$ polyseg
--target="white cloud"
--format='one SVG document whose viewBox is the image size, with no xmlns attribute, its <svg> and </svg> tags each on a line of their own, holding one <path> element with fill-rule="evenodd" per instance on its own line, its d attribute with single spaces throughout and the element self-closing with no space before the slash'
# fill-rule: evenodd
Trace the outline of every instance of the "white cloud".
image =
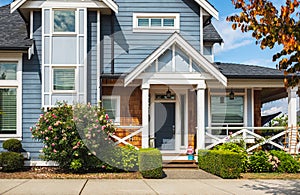
<svg viewBox="0 0 300 195">
<path fill-rule="evenodd" d="M 283 99 L 278 100 L 268 103 L 264 104 L 262 108 L 262 115 L 267 115 L 274 114 L 278 112 L 283 112 L 281 113 L 287 114 L 288 110 L 288 105 L 287 98 L 285 98 Z"/>
<path fill-rule="evenodd" d="M 233 24 L 229 22 L 227 22 L 225 18 L 221 18 L 220 21 L 213 21 L 213 23 L 216 28 L 220 34 L 224 41 L 224 44 L 221 46 L 216 45 L 215 50 L 216 55 L 218 53 L 227 51 L 235 49 L 252 44 L 254 40 L 253 39 L 250 33 L 242 33 L 239 29 L 235 30 L 233 30 L 231 26 Z"/>
</svg>

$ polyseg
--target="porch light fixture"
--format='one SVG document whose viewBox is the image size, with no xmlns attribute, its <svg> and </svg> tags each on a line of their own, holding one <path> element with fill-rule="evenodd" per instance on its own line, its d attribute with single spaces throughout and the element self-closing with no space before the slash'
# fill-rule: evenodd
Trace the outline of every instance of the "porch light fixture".
<svg viewBox="0 0 300 195">
<path fill-rule="evenodd" d="M 224 96 L 221 96 L 220 99 L 220 103 L 223 104 L 224 102 Z"/>
<path fill-rule="evenodd" d="M 229 94 L 229 98 L 230 100 L 234 100 L 234 93 L 231 89 L 231 92 Z"/>
<path fill-rule="evenodd" d="M 169 100 L 171 97 L 171 92 L 168 87 L 168 90 L 166 92 L 166 96 Z"/>
</svg>

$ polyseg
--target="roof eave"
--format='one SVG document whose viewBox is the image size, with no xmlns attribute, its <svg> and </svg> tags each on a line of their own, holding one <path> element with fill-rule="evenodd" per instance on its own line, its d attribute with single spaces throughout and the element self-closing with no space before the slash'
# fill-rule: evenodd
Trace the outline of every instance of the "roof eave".
<svg viewBox="0 0 300 195">
<path fill-rule="evenodd" d="M 217 10 L 209 3 L 205 0 L 195 0 L 195 2 L 196 2 L 205 10 L 212 16 L 217 20 L 219 20 L 219 14 Z"/>
</svg>

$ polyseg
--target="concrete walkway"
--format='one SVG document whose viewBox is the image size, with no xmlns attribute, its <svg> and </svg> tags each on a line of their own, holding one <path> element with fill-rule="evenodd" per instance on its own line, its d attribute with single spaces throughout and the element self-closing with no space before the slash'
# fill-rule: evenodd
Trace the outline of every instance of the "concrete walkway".
<svg viewBox="0 0 300 195">
<path fill-rule="evenodd" d="M 178 169 L 170 168 L 168 169 L 164 168 L 163 170 L 165 175 L 164 179 L 220 179 L 219 177 L 212 174 L 206 172 L 200 169 Z"/>
<path fill-rule="evenodd" d="M 102 179 L 104 180 L 86 179 L 80 179 L 76 180 L 72 179 L 44 179 L 40 180 L 34 179 L 0 179 L 0 195 L 7 195 L 9 194 L 16 195 L 22 194 L 27 195 L 33 194 L 40 195 L 44 194 L 51 195 L 69 195 L 79 195 L 110 194 L 125 194 L 132 195 L 139 194 L 143 195 L 148 194 L 196 194 L 246 194 L 252 195 L 255 194 L 288 194 L 286 195 L 300 194 L 300 180 L 234 180 L 212 179 L 177 179 L 147 180 L 143 179 L 131 180 Z"/>
</svg>

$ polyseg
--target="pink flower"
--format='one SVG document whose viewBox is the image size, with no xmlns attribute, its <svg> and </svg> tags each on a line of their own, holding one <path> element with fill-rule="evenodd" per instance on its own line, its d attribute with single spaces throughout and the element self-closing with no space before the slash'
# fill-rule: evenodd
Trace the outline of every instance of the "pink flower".
<svg viewBox="0 0 300 195">
<path fill-rule="evenodd" d="M 32 129 L 34 128 L 30 127 L 30 131 L 32 131 Z"/>
<path fill-rule="evenodd" d="M 74 150 L 78 148 L 78 146 L 74 146 L 72 149 Z"/>
<path fill-rule="evenodd" d="M 54 114 L 50 115 L 54 118 L 56 118 L 58 117 Z"/>
<path fill-rule="evenodd" d="M 56 153 L 57 152 L 54 148 L 53 152 Z"/>
<path fill-rule="evenodd" d="M 105 169 L 106 168 L 103 164 L 102 167 L 102 169 Z"/>
<path fill-rule="evenodd" d="M 49 138 L 47 137 L 44 139 L 49 140 Z"/>
<path fill-rule="evenodd" d="M 52 130 L 52 126 L 50 126 L 49 125 L 48 130 Z"/>
<path fill-rule="evenodd" d="M 98 123 L 100 121 L 97 119 L 94 121 Z"/>
<path fill-rule="evenodd" d="M 104 130 L 105 130 L 106 126 L 102 126 L 101 129 Z"/>
<path fill-rule="evenodd" d="M 52 143 L 51 146 L 54 147 L 55 145 L 55 143 Z"/>
<path fill-rule="evenodd" d="M 107 120 L 109 119 L 109 115 L 107 114 L 105 114 L 106 121 Z"/>
</svg>

